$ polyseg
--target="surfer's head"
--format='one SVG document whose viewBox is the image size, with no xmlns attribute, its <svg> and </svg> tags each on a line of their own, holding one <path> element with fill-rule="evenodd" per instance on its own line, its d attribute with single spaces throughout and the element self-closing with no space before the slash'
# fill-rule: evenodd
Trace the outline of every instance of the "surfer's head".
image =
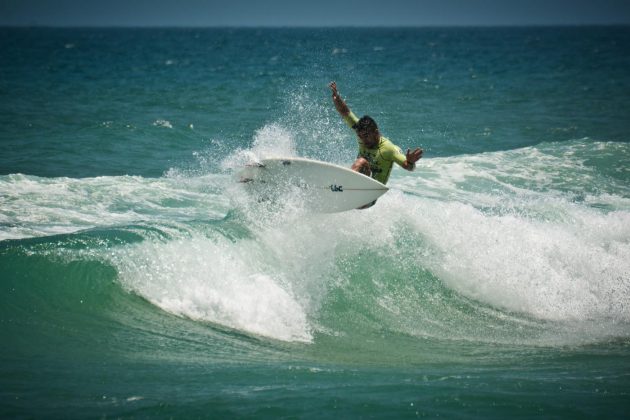
<svg viewBox="0 0 630 420">
<path fill-rule="evenodd" d="M 378 145 L 380 138 L 380 133 L 377 125 L 375 121 L 369 116 L 366 115 L 358 120 L 358 122 L 351 127 L 356 131 L 357 135 L 366 147 L 371 148 L 375 147 Z"/>
</svg>

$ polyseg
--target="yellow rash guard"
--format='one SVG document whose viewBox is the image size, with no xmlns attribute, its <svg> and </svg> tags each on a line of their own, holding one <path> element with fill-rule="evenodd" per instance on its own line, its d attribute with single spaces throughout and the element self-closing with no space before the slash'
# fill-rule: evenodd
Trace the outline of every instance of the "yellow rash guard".
<svg viewBox="0 0 630 420">
<path fill-rule="evenodd" d="M 372 174 L 371 177 L 385 185 L 388 181 L 392 168 L 394 162 L 401 166 L 405 163 L 406 157 L 402 152 L 400 148 L 394 144 L 387 138 L 381 136 L 377 147 L 373 148 L 367 148 L 359 138 L 357 138 L 359 148 L 358 157 L 363 157 L 369 162 Z M 344 120 L 348 126 L 351 127 L 360 120 L 351 111 L 350 114 L 344 117 Z"/>
</svg>

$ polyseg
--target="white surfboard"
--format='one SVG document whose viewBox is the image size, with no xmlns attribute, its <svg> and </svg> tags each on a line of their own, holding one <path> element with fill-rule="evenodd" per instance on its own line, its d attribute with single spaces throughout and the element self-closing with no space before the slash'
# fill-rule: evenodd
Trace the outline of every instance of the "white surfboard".
<svg viewBox="0 0 630 420">
<path fill-rule="evenodd" d="M 344 167 L 324 162 L 303 158 L 278 158 L 266 158 L 255 164 L 249 165 L 238 172 L 239 182 L 244 183 L 255 192 L 262 192 L 268 196 L 271 192 L 275 199 L 283 199 L 298 198 L 305 209 L 316 212 L 331 213 L 356 209 L 372 202 L 389 190 L 385 185 L 367 176 Z"/>
</svg>

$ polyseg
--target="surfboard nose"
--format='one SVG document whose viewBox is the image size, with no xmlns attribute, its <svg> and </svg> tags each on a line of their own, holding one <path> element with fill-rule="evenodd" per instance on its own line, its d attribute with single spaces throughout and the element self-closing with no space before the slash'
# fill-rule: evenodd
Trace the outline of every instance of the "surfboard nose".
<svg viewBox="0 0 630 420">
<path fill-rule="evenodd" d="M 246 184 L 252 193 L 262 193 L 268 196 L 269 192 L 273 191 L 277 201 L 287 201 L 295 198 L 299 199 L 304 208 L 311 211 L 325 213 L 340 212 L 373 205 L 378 197 L 389 191 L 387 187 L 376 180 L 347 168 L 325 162 L 303 158 L 270 158 L 261 160 L 260 165 L 247 165 L 239 174 L 241 183 Z"/>
</svg>

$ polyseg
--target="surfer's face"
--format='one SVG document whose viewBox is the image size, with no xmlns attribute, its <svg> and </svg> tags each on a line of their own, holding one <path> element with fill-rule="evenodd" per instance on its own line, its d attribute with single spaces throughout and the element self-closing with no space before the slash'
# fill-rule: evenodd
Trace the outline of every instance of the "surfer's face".
<svg viewBox="0 0 630 420">
<path fill-rule="evenodd" d="M 366 147 L 371 148 L 375 147 L 378 145 L 380 138 L 380 133 L 378 129 L 373 130 L 367 129 L 362 130 L 357 130 L 357 134 L 359 138 L 363 143 Z"/>
</svg>

